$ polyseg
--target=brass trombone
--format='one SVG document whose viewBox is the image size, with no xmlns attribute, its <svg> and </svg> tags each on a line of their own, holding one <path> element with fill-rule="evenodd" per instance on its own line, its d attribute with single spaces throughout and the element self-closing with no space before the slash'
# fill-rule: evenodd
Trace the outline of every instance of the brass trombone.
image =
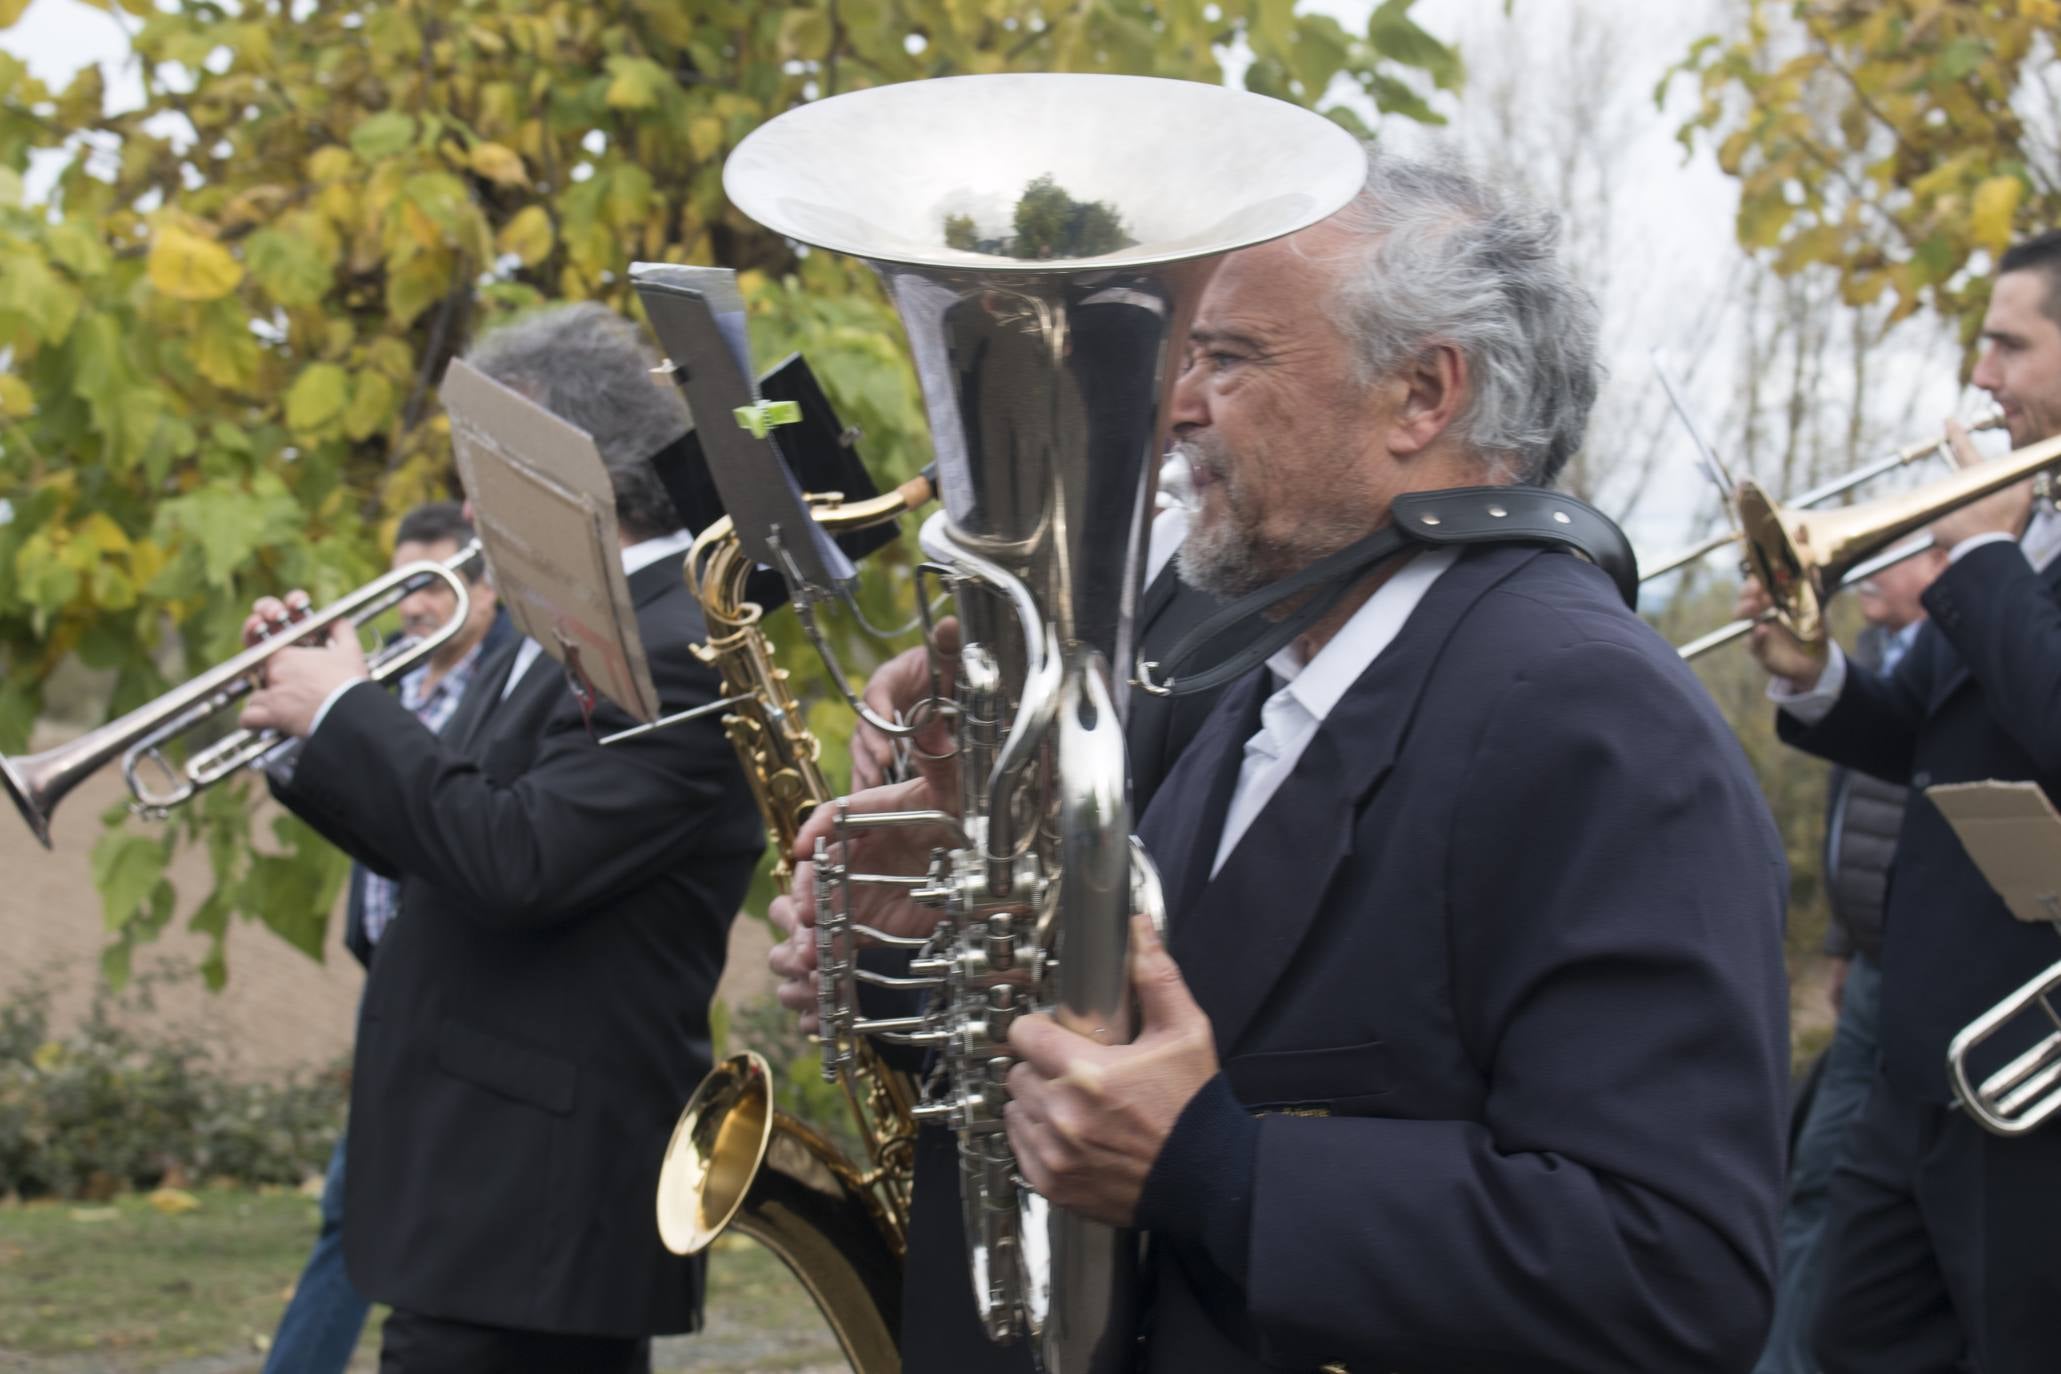
<svg viewBox="0 0 2061 1374">
<path fill-rule="evenodd" d="M 460 630 L 469 612 L 470 600 L 463 571 L 482 555 L 477 540 L 442 562 L 422 561 L 399 567 L 316 613 L 284 625 L 270 637 L 122 717 L 52 750 L 17 758 L 0 757 L 0 781 L 43 846 L 50 848 L 49 820 L 58 802 L 88 775 L 118 756 L 136 813 L 159 819 L 198 793 L 263 760 L 286 742 L 276 732 L 236 729 L 176 767 L 161 752 L 170 741 L 200 727 L 256 689 L 261 668 L 275 654 L 326 634 L 333 623 L 348 618 L 354 627 L 376 618 L 422 587 L 441 580 L 454 594 L 456 603 L 448 620 L 429 636 L 390 645 L 367 661 L 371 680 L 382 682 L 405 673 Z M 145 776 L 146 765 L 171 783 L 161 789 Z"/>
<path fill-rule="evenodd" d="M 1735 621 L 1678 649 L 1686 660 L 1747 634 L 1758 622 L 1779 621 L 1801 640 L 1816 640 L 1824 637 L 1823 604 L 1838 590 L 1932 546 L 1922 530 L 1941 516 L 2061 464 L 2061 435 L 1955 472 L 1914 490 L 1819 515 L 1777 502 L 1756 483 L 1741 481 L 1733 503 L 1748 553 L 1747 567 L 1767 591 L 1773 604 L 1760 618 Z"/>
<path fill-rule="evenodd" d="M 2061 962 L 2057 962 L 1961 1030 L 1950 1043 L 1947 1059 L 1950 1082 L 1959 1101 L 1977 1123 L 1990 1132 L 2004 1137 L 2027 1134 L 2061 1110 L 2061 1017 L 2053 999 L 2061 990 Z M 2054 1028 L 1977 1085 L 1970 1078 L 1968 1058 L 1976 1048 L 2004 1031 L 2017 1017 L 2035 1007 Z"/>
<path fill-rule="evenodd" d="M 1811 509 L 1824 504 L 1868 482 L 1945 451 L 1948 441 L 1944 433 L 1934 438 L 1915 443 L 1804 492 L 1788 504 L 1791 510 Z M 1661 577 L 1698 561 L 1709 554 L 1739 542 L 1742 536 L 1736 527 L 1718 533 L 1678 551 L 1655 564 L 1641 568 L 1640 583 Z M 1970 433 L 2001 427 L 2005 423 L 2001 406 L 1991 405 L 1963 422 Z"/>
</svg>

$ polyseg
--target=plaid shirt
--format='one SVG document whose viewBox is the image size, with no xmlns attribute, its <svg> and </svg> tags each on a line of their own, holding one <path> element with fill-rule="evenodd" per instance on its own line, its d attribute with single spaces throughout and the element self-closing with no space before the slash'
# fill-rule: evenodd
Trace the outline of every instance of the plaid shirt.
<svg viewBox="0 0 2061 1374">
<path fill-rule="evenodd" d="M 480 658 L 483 644 L 476 646 L 432 687 L 427 686 L 428 664 L 414 669 L 400 680 L 398 698 L 431 732 L 440 732 L 459 704 Z M 367 941 L 375 945 L 398 911 L 399 882 L 367 870 L 362 891 L 363 927 Z"/>
</svg>

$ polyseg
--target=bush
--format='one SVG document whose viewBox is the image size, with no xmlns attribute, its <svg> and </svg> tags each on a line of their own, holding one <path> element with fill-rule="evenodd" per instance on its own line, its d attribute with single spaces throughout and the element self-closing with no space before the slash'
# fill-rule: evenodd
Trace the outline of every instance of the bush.
<svg viewBox="0 0 2061 1374">
<path fill-rule="evenodd" d="M 34 985 L 0 1006 L 0 1195 L 103 1197 L 126 1188 L 151 1188 L 170 1181 L 223 1177 L 246 1183 L 297 1183 L 322 1167 L 344 1118 L 347 1080 L 342 1067 L 312 1075 L 294 1074 L 272 1082 L 237 1081 L 216 1065 L 209 1046 L 188 1033 L 154 1030 L 145 1036 L 124 1023 L 120 1012 L 149 1000 L 148 979 L 118 999 L 100 993 L 80 1026 L 61 1038 L 52 1038 L 49 993 Z"/>
</svg>

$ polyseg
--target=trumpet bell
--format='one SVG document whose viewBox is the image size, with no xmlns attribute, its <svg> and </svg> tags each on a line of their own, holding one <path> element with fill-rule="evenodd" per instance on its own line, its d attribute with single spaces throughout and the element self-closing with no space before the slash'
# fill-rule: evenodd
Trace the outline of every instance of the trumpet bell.
<svg viewBox="0 0 2061 1374">
<path fill-rule="evenodd" d="M 51 849 L 48 808 L 41 799 L 39 792 L 21 770 L 35 759 L 11 759 L 0 755 L 0 779 L 24 820 L 45 848 Z"/>
<path fill-rule="evenodd" d="M 689 1255 L 703 1251 L 735 1218 L 762 1166 L 772 1135 L 775 1116 L 769 1065 L 761 1055 L 751 1051 L 726 1060 L 707 1075 L 681 1113 L 663 1159 L 657 1196 L 657 1220 L 662 1243 L 675 1255 Z"/>
</svg>

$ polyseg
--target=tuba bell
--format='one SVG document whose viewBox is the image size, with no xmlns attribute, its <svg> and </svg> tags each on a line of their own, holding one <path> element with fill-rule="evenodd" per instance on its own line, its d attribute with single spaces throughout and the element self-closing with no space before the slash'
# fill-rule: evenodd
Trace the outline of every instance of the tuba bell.
<svg viewBox="0 0 2061 1374">
<path fill-rule="evenodd" d="M 943 507 L 920 531 L 928 569 L 954 597 L 962 633 L 952 711 L 961 783 L 955 811 L 844 816 L 840 833 L 870 826 L 940 826 L 954 838 L 923 877 L 854 874 L 828 849 L 818 855 L 819 982 L 826 1077 L 847 1073 L 869 1036 L 932 1048 L 939 1069 L 914 1115 L 956 1131 L 976 1309 L 991 1339 L 1028 1339 L 1049 1374 L 1083 1374 L 1129 1363 L 1135 1244 L 1128 1234 L 1051 1209 L 1021 1182 L 1002 1127 L 1007 1025 L 1020 1013 L 1051 1009 L 1062 1023 L 1115 1042 L 1133 1034 L 1127 972 L 1129 916 L 1158 908 L 1156 876 L 1131 835 L 1122 721 L 1133 660 L 1133 614 L 1177 357 L 1202 288 L 1223 254 L 1305 228 L 1347 204 L 1364 182 L 1364 153 L 1345 130 L 1295 106 L 1217 86 L 1091 74 L 947 78 L 843 94 L 789 111 L 753 132 L 728 159 L 725 188 L 743 213 L 793 240 L 864 259 L 877 270 L 910 338 L 937 458 Z M 857 1014 L 855 947 L 866 933 L 850 919 L 849 889 L 869 881 L 892 883 L 939 912 L 935 934 L 914 944 L 910 983 L 928 990 L 923 1014 L 874 1022 Z"/>
</svg>

